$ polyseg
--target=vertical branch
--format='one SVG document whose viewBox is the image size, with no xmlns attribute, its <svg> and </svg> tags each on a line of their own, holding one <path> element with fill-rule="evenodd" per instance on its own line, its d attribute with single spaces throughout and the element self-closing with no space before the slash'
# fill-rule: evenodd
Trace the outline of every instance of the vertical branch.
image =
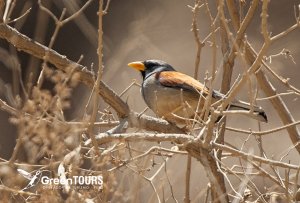
<svg viewBox="0 0 300 203">
<path fill-rule="evenodd" d="M 3 21 L 4 10 L 5 4 L 4 0 L 0 0 L 0 23 L 4 22 Z"/>
<path fill-rule="evenodd" d="M 230 50 L 229 40 L 232 35 L 227 24 L 227 20 L 225 19 L 224 8 L 224 2 L 219 0 L 219 6 L 220 12 L 219 10 L 221 16 L 220 19 L 222 49 L 222 53 L 224 58 L 223 63 L 223 72 L 221 88 L 221 93 L 226 94 L 230 89 L 230 84 L 231 84 L 234 61 L 236 56 L 235 52 L 240 49 L 240 47 L 244 38 L 244 34 L 253 17 L 259 2 L 258 0 L 252 2 L 245 17 L 241 24 L 240 21 L 241 21 L 239 16 L 238 11 L 233 0 L 227 0 L 227 7 L 229 11 L 231 18 L 232 23 L 233 21 L 233 26 L 236 32 L 237 32 L 235 40 L 232 40 L 232 47 Z M 226 124 L 226 118 L 225 117 L 221 125 L 220 135 L 218 136 L 219 142 L 223 142 Z M 220 155 L 221 151 L 218 154 L 218 158 Z"/>
<path fill-rule="evenodd" d="M 41 10 L 39 9 L 37 12 L 37 19 L 35 29 L 34 27 L 33 39 L 41 43 L 44 43 L 47 35 L 48 30 L 49 18 L 50 20 L 49 15 L 48 15 Z M 32 56 L 31 55 L 27 66 L 25 69 L 26 70 L 25 75 L 25 84 L 29 84 L 36 80 L 38 76 L 39 70 L 38 68 L 40 64 L 40 62 L 36 57 Z M 52 3 L 50 2 L 52 1 L 47 1 L 46 3 L 45 1 L 45 6 L 50 7 Z M 30 88 L 26 90 L 28 91 L 26 92 L 30 92 Z"/>
<path fill-rule="evenodd" d="M 232 73 L 233 69 L 234 61 L 232 61 L 232 63 L 229 62 L 228 57 L 230 51 L 229 40 L 229 35 L 232 33 L 228 33 L 228 31 L 225 25 L 225 23 L 228 21 L 225 19 L 225 15 L 223 15 L 224 11 L 224 2 L 222 1 L 218 1 L 218 9 L 221 11 L 219 11 L 221 14 L 220 19 L 220 23 L 221 43 L 221 49 L 223 56 L 223 71 L 221 87 L 221 93 L 225 94 L 226 93 L 229 91 L 231 82 Z"/>
<path fill-rule="evenodd" d="M 267 20 L 268 16 L 268 8 L 269 0 L 263 0 L 262 8 L 262 12 L 261 16 L 262 18 L 261 27 L 261 31 L 265 41 L 265 43 L 271 42 L 269 41 L 271 40 L 268 30 Z"/>
<path fill-rule="evenodd" d="M 233 64 L 226 63 L 230 49 L 229 42 L 229 38 L 225 27 L 223 23 L 226 19 L 222 19 L 221 20 L 222 16 L 220 16 L 220 29 L 221 45 L 221 49 L 223 56 L 223 73 L 221 85 L 221 90 L 220 88 L 221 93 L 225 94 L 229 91 L 230 87 L 233 67 Z M 220 125 L 220 131 L 219 135 L 216 140 L 217 143 L 224 143 L 224 139 L 226 123 L 226 117 L 225 117 L 221 120 Z M 220 9 L 220 11 L 218 11 L 224 13 L 224 5 L 223 0 L 222 2 L 218 2 L 218 9 Z M 217 154 L 217 158 L 221 161 L 222 150 L 218 150 Z"/>
<path fill-rule="evenodd" d="M 5 8 L 3 16 L 3 22 L 5 22 L 5 23 L 9 21 L 11 19 L 9 19 L 13 10 L 15 6 L 16 2 L 15 0 L 7 0 L 5 6 Z"/>
<path fill-rule="evenodd" d="M 191 155 L 187 155 L 187 161 L 186 176 L 186 180 L 185 178 L 186 182 L 184 183 L 186 183 L 185 192 L 184 202 L 186 203 L 190 203 L 190 185 L 191 169 Z"/>
<path fill-rule="evenodd" d="M 194 78 L 197 79 L 198 79 L 198 75 L 200 63 L 200 59 L 201 51 L 202 47 L 204 47 L 204 43 L 200 41 L 199 31 L 197 23 L 197 17 L 199 12 L 200 6 L 201 8 L 200 1 L 201 0 L 195 0 L 195 2 L 194 7 L 191 7 L 192 12 L 193 14 L 192 27 L 192 31 L 194 35 L 194 37 L 197 47 L 196 57 L 195 61 Z"/>
<path fill-rule="evenodd" d="M 228 0 L 227 5 L 231 15 L 235 15 L 231 17 L 232 21 L 234 26 L 233 26 L 237 33 L 235 39 L 232 39 L 232 47 L 229 53 L 225 55 L 223 65 L 224 70 L 223 71 L 223 79 L 222 83 L 221 90 L 222 93 L 226 93 L 229 91 L 230 87 L 231 79 L 234 63 L 234 61 L 236 57 L 236 51 L 239 51 L 241 45 L 244 38 L 244 34 L 253 17 L 259 2 L 258 0 L 254 0 L 251 4 L 249 9 L 242 23 L 240 23 L 237 9 L 234 6 L 232 9 L 232 3 L 228 3 L 232 1 Z M 225 33 L 226 31 L 227 38 L 231 38 L 232 37 L 232 33 L 230 31 L 225 18 L 224 10 L 222 9 L 222 10 L 220 10 L 221 19 L 220 17 L 221 23 L 222 28 L 223 26 Z M 223 6 L 223 1 L 219 1 L 220 7 L 222 8 Z M 223 56 L 224 54 L 224 48 L 222 48 Z M 225 43 L 227 42 L 223 40 Z"/>
<path fill-rule="evenodd" d="M 227 193 L 223 175 L 218 168 L 216 161 L 208 151 L 201 148 L 200 149 L 200 161 L 205 169 L 211 185 L 211 192 L 212 202 L 221 203 L 228 203 L 229 199 Z"/>
<path fill-rule="evenodd" d="M 229 12 L 232 22 L 233 26 L 235 30 L 238 30 L 239 26 L 240 28 L 240 23 L 238 9 L 236 7 L 235 0 L 226 0 L 227 8 Z"/>
<path fill-rule="evenodd" d="M 13 152 L 10 159 L 9 158 L 9 163 L 12 164 L 16 161 L 17 158 L 19 153 L 22 146 L 24 135 L 24 125 L 21 123 L 18 127 L 18 139 L 16 140 L 16 144 L 13 150 Z"/>
<path fill-rule="evenodd" d="M 93 108 L 92 112 L 88 129 L 88 132 L 94 146 L 96 154 L 98 154 L 98 144 L 95 138 L 94 131 L 93 133 L 94 125 L 96 119 L 99 106 L 99 97 L 97 93 L 99 92 L 100 84 L 102 76 L 103 70 L 103 20 L 103 14 L 104 16 L 103 9 L 103 0 L 99 0 L 98 20 L 98 47 L 97 51 L 98 55 L 98 62 L 99 64 L 97 77 L 96 81 L 94 85 L 93 92 L 92 92 L 94 100 L 93 103 Z"/>
<path fill-rule="evenodd" d="M 209 16 L 211 23 L 210 21 L 210 25 L 212 36 L 211 34 L 212 40 L 212 65 L 211 70 L 212 68 L 211 78 L 209 82 L 209 92 L 207 97 L 206 98 L 204 106 L 205 112 L 204 117 L 204 121 L 206 121 L 209 115 L 209 109 L 211 104 L 213 88 L 212 89 L 214 78 L 215 80 L 216 70 L 217 53 L 216 38 L 216 32 L 215 34 L 216 26 L 216 20 L 218 19 L 219 13 L 219 11 L 217 14 L 215 18 L 213 18 L 212 14 L 208 5 L 208 1 L 206 0 L 205 0 L 205 4 L 208 16 Z M 215 120 L 212 120 L 212 122 L 215 122 Z"/>
<path fill-rule="evenodd" d="M 205 5 L 207 13 L 210 19 L 210 23 L 212 36 L 212 56 L 213 54 L 212 61 L 212 70 L 210 82 L 209 86 L 210 86 L 209 92 L 206 98 L 205 103 L 203 109 L 205 109 L 204 121 L 207 121 L 206 127 L 207 129 L 207 134 L 204 141 L 204 145 L 208 149 L 200 149 L 200 158 L 199 156 L 200 161 L 206 170 L 209 179 L 212 186 L 211 198 L 213 202 L 223 203 L 224 202 L 229 202 L 229 199 L 226 190 L 224 178 L 222 174 L 218 171 L 218 167 L 216 162 L 211 155 L 211 150 L 209 146 L 213 138 L 213 127 L 217 118 L 215 114 L 211 111 L 211 117 L 207 120 L 210 111 L 210 107 L 212 95 L 212 89 L 213 82 L 215 78 L 216 72 L 216 68 L 217 52 L 215 28 L 217 19 L 219 19 L 219 10 L 215 18 L 212 15 L 207 0 L 205 0 Z"/>
<path fill-rule="evenodd" d="M 63 25 L 61 22 L 63 19 L 65 15 L 66 11 L 64 8 L 59 19 L 56 18 L 52 12 L 42 5 L 42 4 L 41 0 L 38 1 L 38 2 L 41 9 L 46 12 L 54 19 L 56 26 L 49 43 L 48 48 L 50 48 L 50 50 L 53 46 L 57 36 L 60 30 Z M 49 55 L 49 51 L 47 51 L 44 56 L 43 59 L 42 69 L 38 78 L 37 84 L 38 88 L 41 88 L 42 84 L 44 80 L 44 75 L 46 64 L 48 61 Z"/>
<path fill-rule="evenodd" d="M 98 65 L 99 67 L 98 72 L 98 76 L 96 82 L 96 87 L 98 90 L 100 86 L 100 82 L 102 78 L 103 70 L 103 14 L 104 16 L 103 9 L 103 0 L 99 0 L 98 23 L 98 47 L 97 51 L 98 55 Z"/>
<path fill-rule="evenodd" d="M 248 78 L 248 74 L 253 74 L 257 71 L 258 71 L 262 63 L 263 58 L 268 49 L 272 42 L 268 32 L 267 26 L 268 10 L 268 5 L 269 1 L 265 0 L 266 1 L 263 1 L 261 17 L 262 15 L 262 22 L 261 24 L 262 34 L 264 38 L 264 42 L 257 56 L 249 69 L 242 76 L 241 80 L 232 88 L 227 97 L 222 104 L 222 108 L 225 109 L 230 103 L 241 88 L 244 85 Z M 243 25 L 241 25 L 241 27 L 239 31 L 242 29 Z M 243 22 L 247 20 L 245 18 L 245 20 Z"/>
<path fill-rule="evenodd" d="M 39 0 L 38 3 L 41 10 L 49 14 L 49 15 L 55 22 L 56 26 L 54 32 L 52 36 L 49 44 L 48 47 L 47 51 L 46 51 L 44 56 L 43 57 L 44 62 L 43 60 L 42 70 L 40 74 L 38 79 L 37 86 L 40 88 L 43 82 L 44 78 L 44 71 L 47 61 L 48 63 L 50 53 L 49 52 L 51 51 L 49 51 L 53 46 L 56 38 L 59 32 L 59 31 L 64 25 L 72 20 L 78 16 L 81 12 L 88 7 L 88 5 L 94 0 L 89 0 L 76 12 L 74 14 L 63 20 L 64 17 L 66 13 L 66 9 L 64 8 L 59 19 L 52 13 L 49 9 L 42 5 L 42 0 Z"/>
</svg>

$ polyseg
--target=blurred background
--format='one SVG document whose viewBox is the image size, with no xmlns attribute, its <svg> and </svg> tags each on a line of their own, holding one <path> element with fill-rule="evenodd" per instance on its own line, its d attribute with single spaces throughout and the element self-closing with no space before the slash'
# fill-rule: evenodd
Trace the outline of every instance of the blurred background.
<svg viewBox="0 0 300 203">
<path fill-rule="evenodd" d="M 141 77 L 137 72 L 127 67 L 128 62 L 150 59 L 158 59 L 166 61 L 178 70 L 193 76 L 196 50 L 196 45 L 191 31 L 192 15 L 189 5 L 193 6 L 194 0 L 111 0 L 108 12 L 104 17 L 104 74 L 103 79 L 115 92 L 120 93 L 135 80 L 141 84 Z M 89 68 L 93 67 L 97 69 L 97 17 L 98 2 L 94 1 L 84 12 L 73 21 L 65 25 L 59 33 L 53 49 L 74 61 L 78 60 L 80 56 L 84 56 L 81 64 Z M 44 12 L 40 10 L 36 0 L 17 1 L 11 18 L 15 18 L 31 7 L 31 12 L 13 25 L 18 31 L 43 44 L 48 45 L 55 28 L 54 21 Z M 290 78 L 290 83 L 300 89 L 300 42 L 300 28 L 272 45 L 269 50 L 268 55 L 276 55 L 285 48 L 289 50 L 293 58 L 282 56 L 274 57 L 270 66 L 284 78 Z M 276 35 L 295 23 L 294 7 L 300 5 L 300 0 L 270 0 L 268 24 L 271 34 Z M 9 122 L 9 116 L 6 112 L 0 111 L 0 156 L 8 160 L 11 155 L 17 135 L 16 127 Z M 280 158 L 292 144 L 286 131 L 282 131 L 263 136 L 263 145 L 268 157 Z M 0 39 L 1 49 L 9 49 L 17 58 L 21 68 L 24 83 L 28 82 L 30 72 L 34 72 L 35 81 L 41 67 L 41 60 L 33 58 L 22 52 L 18 52 L 5 41 Z M 13 85 L 13 81 L 16 80 L 15 70 L 1 60 L 0 65 L 0 97 L 9 103 L 9 96 L 20 94 L 20 88 Z M 184 175 L 186 158 L 182 156 L 177 156 L 168 162 L 169 176 L 173 177 L 172 181 L 177 197 L 182 197 L 184 193 Z M 66 111 L 67 119 L 75 121 L 82 117 L 84 107 L 89 97 L 89 91 L 86 87 L 79 85 L 72 94 L 72 107 Z M 43 0 L 43 4 L 49 8 L 56 16 L 60 16 L 63 7 L 67 8 L 67 16 L 81 8 L 85 1 L 77 0 Z M 191 196 L 195 198 L 204 196 L 206 186 L 205 175 L 201 166 L 197 161 L 193 160 L 193 169 L 191 187 Z M 246 33 L 249 41 L 258 52 L 263 41 L 260 29 L 260 14 L 261 10 L 259 7 Z M 122 97 L 134 111 L 141 112 L 146 106 L 140 95 L 140 87 L 134 86 Z M 199 78 L 202 82 L 207 70 L 211 75 L 212 49 L 208 40 L 202 50 Z M 282 125 L 270 102 L 262 101 L 257 104 L 262 106 L 268 114 L 269 124 L 262 124 L 262 131 Z M 237 128 L 258 130 L 258 123 L 242 116 L 228 117 L 228 126 Z M 201 8 L 198 17 L 198 25 L 201 39 L 205 38 L 210 32 L 210 21 L 205 9 Z M 295 120 L 300 120 L 300 102 L 298 97 L 293 95 L 283 97 Z M 134 180 L 135 182 L 142 181 L 145 186 L 138 195 L 142 198 L 149 190 L 149 184 L 135 176 L 132 180 L 131 173 L 123 171 L 121 184 L 128 185 Z M 226 131 L 226 141 L 239 148 L 248 136 Z M 218 44 L 217 66 L 218 70 L 214 85 L 215 89 L 219 90 L 222 77 L 222 56 L 220 50 L 220 44 Z M 299 154 L 293 150 L 284 160 L 291 160 L 291 163 L 299 164 Z M 244 69 L 239 61 L 235 62 L 233 82 Z M 245 145 L 245 150 L 257 150 L 257 142 L 251 138 Z M 278 92 L 286 92 L 286 88 L 271 76 L 271 80 Z M 241 100 L 249 100 L 247 87 L 238 96 Z M 215 1 L 209 1 L 212 14 L 216 14 Z M 251 1 L 245 0 L 245 13 Z M 164 175 L 157 181 L 166 182 Z M 259 97 L 265 97 L 263 93 L 259 91 Z M 151 111 L 146 111 L 148 115 L 153 115 Z M 256 82 L 254 77 L 252 82 Z"/>
</svg>

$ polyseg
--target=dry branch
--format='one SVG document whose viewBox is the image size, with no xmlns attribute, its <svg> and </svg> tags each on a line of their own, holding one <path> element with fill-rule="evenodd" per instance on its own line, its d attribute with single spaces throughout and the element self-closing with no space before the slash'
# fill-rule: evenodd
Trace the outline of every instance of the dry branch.
<svg viewBox="0 0 300 203">
<path fill-rule="evenodd" d="M 194 6 L 192 7 L 190 7 L 193 14 L 192 24 L 192 28 L 191 30 L 193 33 L 194 37 L 197 47 L 196 57 L 195 61 L 194 74 L 194 78 L 197 79 L 198 79 L 198 74 L 199 70 L 200 60 L 201 50 L 204 46 L 205 45 L 204 42 L 201 42 L 199 34 L 199 32 L 197 20 L 198 14 L 200 9 L 202 5 L 200 5 L 200 0 L 196 0 Z"/>
<path fill-rule="evenodd" d="M 87 85 L 88 87 L 93 88 L 94 84 L 93 74 L 85 67 L 70 60 L 65 56 L 59 54 L 55 51 L 39 43 L 20 33 L 16 29 L 4 24 L 0 24 L 0 37 L 6 40 L 16 47 L 18 50 L 23 51 L 27 53 L 40 59 L 43 59 L 47 52 L 48 55 L 48 62 L 52 64 L 60 70 L 65 71 L 69 67 L 74 67 L 75 71 L 74 72 L 80 74 L 80 81 Z M 117 94 L 112 90 L 101 80 L 99 93 L 103 98 L 103 99 L 113 107 L 121 118 L 127 116 L 129 112 L 129 108 L 127 104 L 119 98 Z"/>
<path fill-rule="evenodd" d="M 87 68 L 75 62 L 70 60 L 65 56 L 61 55 L 55 51 L 39 43 L 20 33 L 15 29 L 7 25 L 3 24 L 0 27 L 0 38 L 6 39 L 9 42 L 14 45 L 17 49 L 25 52 L 42 60 L 46 53 L 48 53 L 48 62 L 52 64 L 60 70 L 65 71 L 68 67 L 72 67 L 74 69 L 74 73 L 78 73 L 80 76 L 80 81 L 92 89 L 95 83 L 94 77 L 92 72 L 88 71 Z M 163 132 L 178 133 L 183 132 L 175 126 L 170 124 L 163 120 L 144 115 L 141 116 L 134 112 L 129 116 L 130 111 L 128 105 L 110 88 L 102 81 L 100 81 L 100 86 L 99 93 L 103 98 L 118 114 L 121 118 L 130 117 L 129 120 L 133 127 L 146 129 L 146 130 Z"/>
<path fill-rule="evenodd" d="M 274 108 L 277 112 L 284 125 L 290 124 L 295 122 L 295 121 L 292 116 L 284 102 L 281 98 L 280 96 L 270 99 L 270 100 Z M 268 98 L 277 95 L 276 89 L 274 88 L 272 84 L 264 73 L 262 69 L 259 69 L 255 74 L 260 85 L 260 86 Z M 288 132 L 291 140 L 296 147 L 296 148 L 300 154 L 300 146 L 296 143 L 298 143 L 300 139 L 300 135 L 298 130 L 297 127 L 293 125 L 288 128 L 287 129 Z M 227 2 L 228 6 L 228 9 L 235 28 L 236 30 L 239 23 L 239 18 L 237 9 L 232 1 L 233 0 L 228 0 Z M 247 62 L 251 67 L 253 63 L 254 63 L 257 57 L 256 53 L 249 43 L 249 42 L 246 41 L 245 57 Z M 294 26 L 298 23 L 290 27 L 293 29 L 289 29 L 288 28 L 289 32 L 294 30 L 297 26 Z M 276 40 L 280 38 L 275 37 L 277 38 L 271 38 L 271 40 L 275 39 Z M 279 34 L 280 37 L 284 34 Z"/>
<path fill-rule="evenodd" d="M 213 49 L 212 78 L 209 82 L 211 87 L 215 76 L 217 56 L 216 23 L 218 19 L 221 24 L 222 46 L 224 61 L 224 72 L 222 86 L 222 93 L 229 91 L 228 96 L 222 103 L 223 108 L 229 103 L 249 79 L 249 75 L 256 73 L 257 78 L 262 88 L 266 94 L 271 96 L 270 100 L 280 116 L 285 125 L 268 131 L 258 132 L 226 128 L 237 132 L 250 134 L 240 149 L 236 149 L 227 145 L 223 144 L 223 135 L 220 135 L 220 128 L 216 128 L 215 121 L 220 114 L 225 115 L 231 113 L 237 114 L 239 112 L 229 112 L 217 109 L 209 114 L 212 87 L 205 106 L 206 112 L 206 122 L 200 131 L 199 135 L 189 135 L 181 129 L 162 120 L 130 111 L 129 107 L 117 94 L 101 81 L 103 68 L 102 49 L 102 16 L 107 12 L 109 1 L 103 11 L 103 0 L 100 0 L 99 15 L 98 51 L 99 69 L 97 78 L 83 66 L 70 60 L 51 49 L 52 45 L 48 47 L 42 45 L 23 35 L 13 28 L 4 24 L 0 24 L 0 37 L 6 40 L 20 50 L 45 61 L 46 62 L 67 73 L 70 67 L 80 76 L 80 81 L 93 90 L 92 94 L 100 94 L 104 99 L 117 113 L 120 121 L 109 121 L 95 123 L 99 103 L 98 95 L 95 95 L 93 114 L 90 121 L 92 125 L 90 130 L 92 134 L 94 126 L 114 127 L 108 131 L 101 133 L 90 139 L 85 142 L 86 147 L 81 148 L 90 152 L 81 157 L 90 156 L 92 161 L 108 156 L 113 159 L 118 157 L 124 149 L 129 151 L 129 158 L 121 159 L 109 172 L 124 166 L 133 171 L 150 183 L 159 203 L 161 200 L 153 180 L 164 168 L 173 199 L 177 203 L 166 168 L 167 159 L 163 158 L 167 154 L 161 154 L 159 150 L 173 153 L 177 153 L 189 155 L 186 173 L 186 182 L 185 201 L 190 202 L 190 189 L 191 157 L 195 158 L 201 162 L 209 179 L 212 202 L 229 202 L 229 193 L 230 187 L 234 192 L 236 196 L 234 200 L 241 200 L 245 187 L 249 185 L 259 196 L 263 196 L 249 176 L 258 174 L 268 178 L 283 188 L 287 197 L 291 199 L 289 188 L 292 184 L 290 170 L 297 171 L 297 179 L 300 166 L 280 161 L 286 156 L 284 155 L 279 161 L 266 158 L 263 153 L 258 156 L 243 151 L 244 144 L 248 141 L 250 135 L 258 135 L 269 134 L 287 128 L 294 146 L 300 151 L 299 136 L 296 126 L 300 122 L 295 122 L 285 105 L 270 83 L 261 69 L 261 65 L 266 65 L 263 60 L 267 50 L 271 43 L 281 38 L 298 27 L 298 22 L 283 32 L 273 37 L 270 36 L 267 28 L 268 6 L 269 0 L 263 0 L 262 11 L 262 33 L 265 40 L 258 54 L 254 51 L 244 37 L 247 27 L 252 19 L 259 1 L 254 0 L 248 10 L 246 17 L 241 23 L 233 0 L 227 0 L 228 9 L 231 16 L 236 34 L 234 39 L 226 20 L 223 1 L 219 1 L 218 13 L 215 18 L 212 17 L 207 0 L 204 2 L 211 21 L 211 30 Z M 148 178 L 140 171 L 130 166 L 136 161 L 149 155 L 162 156 L 164 162 L 152 177 Z M 241 48 L 244 44 L 246 52 L 245 57 L 250 67 L 230 91 L 231 75 L 236 53 L 243 57 Z M 133 149 L 127 142 L 146 142 L 156 143 L 167 142 L 177 145 L 176 149 L 165 149 L 155 146 L 146 151 L 138 151 L 139 155 L 132 154 Z M 201 49 L 204 44 L 200 41 L 196 19 L 197 14 L 201 1 L 196 0 L 194 10 L 193 29 L 198 49 L 195 64 L 195 79 L 197 76 Z M 226 157 L 237 157 L 240 161 L 240 172 L 230 170 L 221 160 Z M 0 100 L 0 109 L 14 115 L 19 115 L 17 110 Z M 236 190 L 236 186 L 231 183 L 227 173 L 229 170 L 241 183 L 241 190 Z M 101 156 L 96 157 L 91 152 L 91 142 L 97 151 L 105 151 Z M 281 177 L 278 171 L 278 167 L 287 169 L 285 180 Z M 264 164 L 271 166 L 275 175 L 268 175 Z M 85 123 L 63 122 L 67 125 L 73 125 L 86 127 Z M 115 144 L 110 149 L 105 144 L 113 142 L 126 142 L 127 145 L 121 143 Z M 138 133 L 125 133 L 128 127 L 137 129 Z M 65 20 L 67 23 L 84 9 L 82 7 L 77 13 Z M 15 150 L 10 162 L 14 165 L 17 150 Z M 252 166 L 243 167 L 242 159 Z M 84 6 L 85 7 L 93 0 L 89 0 Z M 229 189 L 226 188 L 225 180 L 229 185 Z M 13 191 L 0 187 L 0 190 Z M 295 182 L 295 192 L 297 189 L 297 180 Z M 152 132 L 144 132 L 140 130 L 146 130 Z M 225 155 L 222 151 L 229 152 Z M 60 22 L 55 16 L 51 16 Z M 158 153 L 152 153 L 157 149 Z M 261 151 L 264 151 L 261 144 Z M 255 172 L 250 172 L 255 168 Z M 244 179 L 239 176 L 244 175 Z"/>
<path fill-rule="evenodd" d="M 102 144 L 118 140 L 121 141 L 130 141 L 137 142 L 141 141 L 160 142 L 166 142 L 164 141 L 170 142 L 181 143 L 185 143 L 194 138 L 194 137 L 189 135 L 183 134 L 174 134 L 156 133 L 158 134 L 152 133 L 145 133 L 142 132 L 138 133 L 127 133 L 117 134 L 101 133 L 95 136 L 99 144 Z M 84 144 L 87 145 L 91 143 L 92 142 L 88 141 Z"/>
<path fill-rule="evenodd" d="M 231 153 L 231 156 L 235 156 L 240 157 L 247 161 L 248 160 L 252 160 L 257 161 L 261 163 L 264 163 L 269 165 L 276 166 L 284 168 L 294 169 L 295 170 L 299 170 L 300 166 L 286 163 L 269 159 L 263 158 L 259 156 L 253 155 L 249 154 L 251 153 L 246 153 L 227 146 L 216 143 L 212 143 L 212 146 L 223 150 Z"/>
</svg>

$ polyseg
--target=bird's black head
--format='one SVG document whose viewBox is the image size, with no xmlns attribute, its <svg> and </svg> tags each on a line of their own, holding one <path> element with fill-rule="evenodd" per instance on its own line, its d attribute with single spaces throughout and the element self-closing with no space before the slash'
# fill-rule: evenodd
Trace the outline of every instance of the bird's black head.
<svg viewBox="0 0 300 203">
<path fill-rule="evenodd" d="M 144 79 L 153 74 L 154 73 L 164 71 L 175 71 L 175 69 L 170 65 L 163 61 L 159 60 L 148 60 L 141 62 L 141 61 L 129 63 L 128 66 L 129 66 L 141 72 L 143 79 Z"/>
</svg>

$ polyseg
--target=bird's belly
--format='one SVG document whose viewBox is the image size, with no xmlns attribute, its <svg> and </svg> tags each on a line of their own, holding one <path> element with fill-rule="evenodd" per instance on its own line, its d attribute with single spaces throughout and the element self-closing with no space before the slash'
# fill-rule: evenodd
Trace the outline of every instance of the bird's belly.
<svg viewBox="0 0 300 203">
<path fill-rule="evenodd" d="M 162 86 L 159 84 L 147 83 L 143 85 L 143 94 L 145 101 L 151 110 L 153 110 L 158 116 L 163 118 L 170 122 L 178 124 L 179 123 L 185 123 L 187 119 L 192 118 L 195 114 L 198 104 L 199 96 L 194 93 L 190 92 L 182 91 L 178 88 L 173 88 Z"/>
</svg>

